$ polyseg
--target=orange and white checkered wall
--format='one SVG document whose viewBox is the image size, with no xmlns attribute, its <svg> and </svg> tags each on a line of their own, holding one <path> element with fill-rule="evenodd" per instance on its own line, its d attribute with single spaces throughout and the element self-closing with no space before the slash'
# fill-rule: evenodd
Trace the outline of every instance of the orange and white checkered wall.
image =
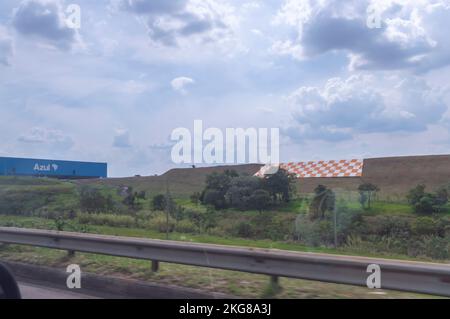
<svg viewBox="0 0 450 319">
<path fill-rule="evenodd" d="M 299 178 L 324 178 L 347 177 L 362 177 L 363 171 L 364 161 L 359 159 L 351 159 L 353 160 L 326 161 L 291 163 L 280 164 L 280 168 L 284 169 L 290 173 L 295 175 Z M 256 175 L 261 177 L 266 175 L 267 167 L 263 167 Z"/>
</svg>

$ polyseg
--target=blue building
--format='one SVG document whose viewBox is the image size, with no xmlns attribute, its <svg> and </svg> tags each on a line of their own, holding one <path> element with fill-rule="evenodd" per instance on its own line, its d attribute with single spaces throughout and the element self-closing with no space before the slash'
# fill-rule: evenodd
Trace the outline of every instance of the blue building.
<svg viewBox="0 0 450 319">
<path fill-rule="evenodd" d="M 78 179 L 101 178 L 107 178 L 107 163 L 78 162 L 40 159 L 12 158 L 6 157 L 0 157 L 0 176 L 26 176 L 47 177 L 65 179 Z"/>
</svg>

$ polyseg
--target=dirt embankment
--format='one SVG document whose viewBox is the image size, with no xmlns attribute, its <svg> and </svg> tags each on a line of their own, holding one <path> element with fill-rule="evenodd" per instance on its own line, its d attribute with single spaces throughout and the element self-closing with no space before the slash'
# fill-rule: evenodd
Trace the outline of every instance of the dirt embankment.
<svg viewBox="0 0 450 319">
<path fill-rule="evenodd" d="M 410 189 L 419 184 L 425 184 L 429 190 L 434 190 L 439 187 L 450 183 L 450 155 L 441 155 L 437 156 L 423 156 L 378 158 L 364 160 L 363 177 L 333 178 L 309 178 L 297 180 L 297 187 L 298 193 L 311 193 L 320 184 L 336 189 L 356 191 L 359 185 L 366 182 L 376 184 L 381 190 L 380 194 L 381 198 L 396 200 L 403 199 Z M 173 169 L 163 175 L 159 176 L 124 178 L 116 178 L 92 181 L 83 181 L 79 183 L 97 183 L 115 186 L 131 186 L 138 190 L 145 190 L 150 194 L 165 193 L 167 185 L 174 196 L 189 197 L 192 193 L 202 190 L 207 175 L 213 172 L 222 172 L 230 168 L 241 174 L 253 175 L 260 169 L 261 165 L 254 165 L 222 166 L 216 167 L 181 169 Z"/>
<path fill-rule="evenodd" d="M 376 158 L 364 160 L 363 177 L 339 178 L 310 178 L 297 181 L 298 189 L 300 193 L 307 193 L 312 192 L 317 185 L 322 184 L 334 188 L 356 191 L 359 185 L 363 183 L 372 183 L 376 185 L 381 189 L 380 194 L 383 198 L 395 200 L 404 198 L 410 189 L 419 184 L 425 184 L 428 190 L 434 190 L 442 186 L 450 184 L 450 155 L 441 155 L 437 156 L 420 156 L 406 157 Z"/>
</svg>

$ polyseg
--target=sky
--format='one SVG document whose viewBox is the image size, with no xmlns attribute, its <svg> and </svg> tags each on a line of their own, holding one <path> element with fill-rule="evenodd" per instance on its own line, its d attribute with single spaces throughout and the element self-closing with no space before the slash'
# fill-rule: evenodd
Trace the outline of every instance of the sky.
<svg viewBox="0 0 450 319">
<path fill-rule="evenodd" d="M 171 133 L 180 126 L 193 130 L 194 120 L 202 120 L 205 127 L 225 128 L 280 128 L 280 158 L 282 162 L 380 157 L 450 153 L 450 36 L 450 0 L 259 0 L 1 0 L 0 8 L 0 156 L 44 158 L 108 162 L 110 176 L 154 175 L 179 166 L 171 160 Z M 67 23 L 68 9 L 74 3 L 81 9 L 81 28 L 73 28 Z M 369 22 L 380 22 L 375 29 Z"/>
</svg>

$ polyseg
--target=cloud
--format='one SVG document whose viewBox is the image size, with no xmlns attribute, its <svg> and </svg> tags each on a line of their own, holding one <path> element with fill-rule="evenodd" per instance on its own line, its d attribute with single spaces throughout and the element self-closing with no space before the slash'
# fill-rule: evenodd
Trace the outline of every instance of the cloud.
<svg viewBox="0 0 450 319">
<path fill-rule="evenodd" d="M 214 0 L 122 0 L 119 5 L 121 9 L 138 15 L 144 22 L 148 30 L 149 37 L 156 43 L 166 46 L 178 46 L 185 39 L 197 40 L 203 43 L 209 42 L 220 41 L 231 36 L 231 26 L 234 20 L 232 7 Z"/>
<path fill-rule="evenodd" d="M 179 77 L 172 80 L 171 83 L 172 89 L 181 94 L 187 94 L 187 90 L 186 87 L 190 85 L 195 84 L 195 80 L 191 79 L 193 78 L 185 77 Z"/>
<path fill-rule="evenodd" d="M 60 149 L 66 150 L 71 148 L 74 144 L 72 138 L 66 135 L 62 132 L 58 130 L 54 130 L 41 127 L 33 127 L 29 132 L 19 137 L 18 141 L 22 143 L 38 145 L 43 145 L 55 148 Z"/>
<path fill-rule="evenodd" d="M 7 32 L 4 28 L 0 26 L 0 65 L 4 65 L 6 66 L 10 65 L 10 59 L 12 58 L 13 54 L 13 39 L 9 36 Z"/>
<path fill-rule="evenodd" d="M 117 131 L 116 129 L 116 134 L 114 137 L 113 146 L 117 148 L 129 148 L 132 146 L 131 143 L 130 134 L 128 130 L 124 129 L 118 129 Z"/>
<path fill-rule="evenodd" d="M 341 1 L 335 0 L 314 1 L 302 0 L 287 0 L 276 16 L 274 23 L 280 25 L 286 25 L 294 29 L 296 35 L 283 40 L 278 39 L 273 43 L 271 51 L 283 55 L 289 55 L 297 59 L 306 59 L 330 52 L 343 52 L 348 54 L 350 60 L 349 67 L 354 70 L 381 69 L 386 70 L 411 68 L 424 70 L 434 67 L 430 61 L 434 61 L 437 56 L 442 57 L 439 61 L 440 65 L 450 62 L 450 58 L 444 59 L 442 55 L 448 56 L 450 52 L 450 40 L 442 38 L 440 28 L 449 27 L 450 5 L 443 0 L 421 1 L 388 0 L 384 1 L 360 0 Z M 381 22 L 381 28 L 368 28 L 368 22 L 372 13 L 376 13 Z M 431 21 L 439 18 L 440 27 Z"/>
<path fill-rule="evenodd" d="M 143 93 L 151 89 L 150 85 L 142 81 L 131 80 L 127 81 L 126 81 L 120 89 L 120 91 L 126 94 L 134 95 L 138 95 Z"/>
<path fill-rule="evenodd" d="M 430 88 L 423 79 L 411 78 L 404 80 L 385 78 L 378 78 L 371 76 L 354 75 L 347 79 L 335 78 L 328 80 L 323 88 L 313 87 L 301 87 L 290 95 L 288 99 L 293 109 L 292 114 L 295 124 L 286 130 L 286 134 L 295 140 L 316 139 L 331 141 L 338 141 L 352 138 L 354 134 L 365 133 L 376 133 L 407 132 L 412 133 L 425 131 L 429 125 L 436 124 L 440 122 L 448 108 L 444 101 L 444 96 L 440 91 Z"/>
<path fill-rule="evenodd" d="M 77 42 L 77 33 L 75 29 L 69 28 L 65 20 L 64 13 L 60 0 L 25 0 L 15 10 L 12 22 L 13 27 L 21 34 L 25 36 L 38 38 L 46 43 L 63 50 L 67 50 L 71 48 L 73 44 Z"/>
</svg>

